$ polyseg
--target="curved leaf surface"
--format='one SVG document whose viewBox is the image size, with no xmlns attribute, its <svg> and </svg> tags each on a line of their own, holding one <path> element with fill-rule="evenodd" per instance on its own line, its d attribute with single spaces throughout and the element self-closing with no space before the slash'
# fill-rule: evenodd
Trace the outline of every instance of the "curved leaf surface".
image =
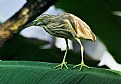
<svg viewBox="0 0 121 84">
<path fill-rule="evenodd" d="M 79 69 L 70 69 L 68 70 L 64 69 L 62 70 L 54 69 L 51 67 L 58 65 L 54 63 L 39 62 L 25 61 L 1 61 L 0 64 L 0 71 L 1 75 L 0 78 L 1 82 L 0 84 L 120 84 L 121 82 L 121 72 L 107 70 L 103 69 L 94 68 L 86 69 L 88 68 L 83 68 L 82 71 L 79 71 Z M 71 68 L 74 66 L 72 65 L 67 65 Z"/>
</svg>

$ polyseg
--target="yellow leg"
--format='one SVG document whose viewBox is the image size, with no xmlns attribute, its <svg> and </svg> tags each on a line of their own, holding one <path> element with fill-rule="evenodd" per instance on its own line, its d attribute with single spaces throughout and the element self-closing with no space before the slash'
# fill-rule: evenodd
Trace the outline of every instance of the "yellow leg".
<svg viewBox="0 0 121 84">
<path fill-rule="evenodd" d="M 68 46 L 68 40 L 66 39 L 65 38 L 66 42 L 66 50 L 62 63 L 52 68 L 57 68 L 62 69 L 64 65 L 66 68 L 67 70 L 68 68 L 66 64 L 68 63 L 65 61 L 67 53 L 69 47 Z"/>
<path fill-rule="evenodd" d="M 80 66 L 80 70 L 81 70 L 83 66 L 84 67 L 91 68 L 89 67 L 88 66 L 84 64 L 83 55 L 84 48 L 83 47 L 81 43 L 80 39 L 76 38 L 76 39 L 80 45 L 81 49 L 81 55 L 82 59 L 81 60 L 81 64 L 76 65 L 72 68 L 76 68 L 76 67 Z"/>
</svg>

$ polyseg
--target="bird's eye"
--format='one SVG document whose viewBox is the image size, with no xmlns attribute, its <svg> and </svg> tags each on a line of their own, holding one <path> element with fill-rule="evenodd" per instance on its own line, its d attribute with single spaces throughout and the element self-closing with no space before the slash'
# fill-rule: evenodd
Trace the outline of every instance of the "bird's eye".
<svg viewBox="0 0 121 84">
<path fill-rule="evenodd" d="M 38 18 L 40 17 L 36 18 L 36 21 L 42 21 L 42 18 Z"/>
</svg>

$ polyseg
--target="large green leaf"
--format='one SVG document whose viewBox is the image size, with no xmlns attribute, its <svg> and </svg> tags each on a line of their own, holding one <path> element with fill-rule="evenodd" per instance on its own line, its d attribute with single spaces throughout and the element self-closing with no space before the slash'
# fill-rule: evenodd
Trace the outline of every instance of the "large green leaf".
<svg viewBox="0 0 121 84">
<path fill-rule="evenodd" d="M 0 64 L 0 84 L 120 84 L 121 82 L 121 72 L 113 71 L 102 69 L 93 68 L 87 69 L 88 68 L 83 68 L 82 71 L 79 71 L 79 69 L 68 69 L 70 70 L 62 69 L 64 70 L 53 69 L 52 67 L 57 65 L 58 64 L 49 63 L 26 61 L 1 61 Z M 72 68 L 72 65 L 69 65 L 70 68 Z"/>
</svg>

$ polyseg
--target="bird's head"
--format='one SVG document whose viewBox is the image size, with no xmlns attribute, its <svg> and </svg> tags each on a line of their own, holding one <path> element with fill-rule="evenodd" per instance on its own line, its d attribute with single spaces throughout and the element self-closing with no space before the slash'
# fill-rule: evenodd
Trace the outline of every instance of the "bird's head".
<svg viewBox="0 0 121 84">
<path fill-rule="evenodd" d="M 45 26 L 51 22 L 52 22 L 52 18 L 56 18 L 55 17 L 54 15 L 47 14 L 43 14 L 39 16 L 33 21 L 24 27 L 37 26 Z"/>
</svg>

